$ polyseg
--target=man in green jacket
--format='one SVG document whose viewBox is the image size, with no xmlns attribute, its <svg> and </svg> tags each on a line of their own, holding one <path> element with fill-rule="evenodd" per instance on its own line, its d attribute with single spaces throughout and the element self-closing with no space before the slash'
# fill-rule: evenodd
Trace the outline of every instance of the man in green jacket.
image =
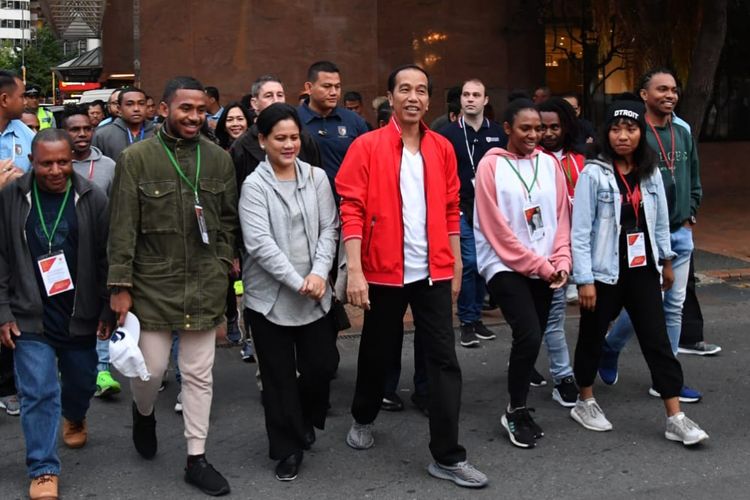
<svg viewBox="0 0 750 500">
<path fill-rule="evenodd" d="M 157 451 L 154 405 L 168 363 L 173 331 L 177 331 L 180 339 L 179 364 L 182 375 L 182 403 L 188 455 L 185 480 L 211 496 L 229 493 L 229 484 L 205 459 L 205 449 L 212 397 L 212 369 L 214 360 L 216 327 L 222 322 L 225 311 L 226 280 L 234 255 L 234 238 L 238 231 L 236 182 L 232 161 L 226 152 L 200 135 L 200 129 L 206 118 L 206 99 L 203 86 L 191 77 L 177 77 L 167 84 L 160 106 L 161 114 L 166 117 L 164 126 L 155 136 L 132 145 L 118 157 L 112 191 L 109 248 L 110 264 L 108 282 L 112 295 L 111 305 L 122 325 L 128 310 L 138 316 L 141 327 L 139 345 L 151 376 L 150 380 L 130 379 L 133 398 L 133 440 L 137 451 L 145 458 L 152 458 Z"/>
</svg>

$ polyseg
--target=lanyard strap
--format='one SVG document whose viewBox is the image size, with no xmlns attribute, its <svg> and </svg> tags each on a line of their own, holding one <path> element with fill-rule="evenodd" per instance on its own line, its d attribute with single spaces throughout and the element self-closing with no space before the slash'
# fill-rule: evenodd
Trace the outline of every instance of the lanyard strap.
<svg viewBox="0 0 750 500">
<path fill-rule="evenodd" d="M 95 162 L 93 159 L 90 162 L 90 164 L 88 176 L 88 180 L 90 180 L 93 178 Z"/>
<path fill-rule="evenodd" d="M 631 204 L 633 208 L 635 213 L 636 225 L 636 229 L 640 228 L 639 227 L 639 210 L 641 199 L 641 193 L 639 185 L 637 181 L 635 187 L 631 189 L 631 187 L 627 181 L 621 170 L 616 166 L 616 169 L 622 181 L 626 188 L 627 192 L 627 201 Z"/>
<path fill-rule="evenodd" d="M 534 167 L 534 175 L 532 180 L 530 184 L 527 184 L 520 172 L 507 157 L 503 157 L 521 182 L 525 189 L 529 197 L 534 186 L 537 182 L 538 170 L 538 166 L 539 156 L 537 153 L 536 160 Z"/>
<path fill-rule="evenodd" d="M 468 139 L 466 131 L 466 124 L 465 119 L 462 117 L 460 117 L 461 122 L 460 124 L 463 131 L 465 142 L 466 147 L 472 169 L 475 174 L 476 170 L 474 159 L 473 157 L 475 148 L 473 144 L 470 148 L 469 144 Z"/>
<path fill-rule="evenodd" d="M 665 163 L 674 179 L 675 161 L 675 139 L 674 130 L 670 119 L 668 122 L 671 140 L 671 157 L 667 155 L 665 148 L 657 131 L 652 122 L 646 117 L 647 122 L 655 136 L 659 149 Z"/>
<path fill-rule="evenodd" d="M 66 191 L 51 232 L 48 230 L 41 206 L 36 180 L 33 181 L 33 191 L 37 210 L 43 232 L 48 240 L 48 253 L 51 253 L 52 249 L 52 241 L 63 215 L 71 189 L 71 181 L 68 179 L 66 186 Z"/>
<path fill-rule="evenodd" d="M 138 141 L 135 141 L 135 137 L 136 136 L 131 133 L 130 129 L 127 129 L 128 134 L 128 138 L 129 144 L 133 144 L 134 142 L 138 142 L 143 140 L 145 132 L 145 126 L 141 124 Z"/>
<path fill-rule="evenodd" d="M 575 159 L 570 153 L 566 153 L 563 157 L 562 166 L 570 187 L 573 188 L 575 187 L 572 175 L 571 161 L 574 168 L 575 168 L 576 174 L 580 175 L 580 170 L 577 163 Z"/>
<path fill-rule="evenodd" d="M 195 183 L 191 182 L 182 169 L 174 156 L 164 142 L 160 132 L 157 136 L 175 170 L 182 179 L 191 189 L 195 197 L 195 201 L 196 205 L 200 205 L 198 190 L 201 166 L 200 147 L 200 143 L 197 144 L 196 149 L 196 168 Z"/>
</svg>

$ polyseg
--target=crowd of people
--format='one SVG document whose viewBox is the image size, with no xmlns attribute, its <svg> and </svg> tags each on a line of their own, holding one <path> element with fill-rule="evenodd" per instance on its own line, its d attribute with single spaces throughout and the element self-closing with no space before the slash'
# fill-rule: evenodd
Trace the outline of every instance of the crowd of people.
<svg viewBox="0 0 750 500">
<path fill-rule="evenodd" d="M 548 383 L 534 367 L 543 341 L 547 348 L 553 400 L 569 409 L 571 418 L 589 431 L 613 429 L 592 391 L 597 373 L 605 384 L 616 384 L 618 354 L 634 330 L 652 377 L 651 395 L 662 399 L 666 411 L 665 438 L 693 446 L 709 437 L 679 406 L 701 400 L 700 392 L 685 385 L 677 353 L 712 355 L 721 349 L 704 341 L 701 326 L 683 324 L 683 303 L 700 317 L 692 276 L 692 232 L 701 198 L 698 154 L 688 126 L 673 113 L 680 93 L 673 72 L 662 67 L 645 74 L 635 94 L 622 94 L 610 104 L 598 135 L 581 117 L 576 95 L 552 96 L 548 88 L 512 93 L 500 121 L 495 121 L 483 81 L 473 77 L 448 93 L 447 112 L 429 127 L 424 122 L 433 90 L 429 74 L 417 65 L 399 66 L 388 76 L 386 98 L 375 98 L 376 126 L 365 122 L 360 92 L 342 92 L 341 72 L 333 62 L 312 63 L 298 107 L 288 104 L 284 84 L 274 75 L 260 75 L 244 99 L 221 106 L 220 90 L 184 76 L 169 80 L 158 102 L 137 87 L 118 88 L 106 102 L 67 106 L 59 122 L 38 103 L 39 89 L 2 70 L 0 78 L 0 409 L 21 417 L 31 498 L 57 498 L 61 463 L 56 449 L 61 415 L 63 444 L 78 449 L 88 441 L 87 414 L 92 397 L 110 397 L 122 390 L 110 367 L 110 348 L 138 319 L 137 353 L 149 375 L 129 378 L 132 401 L 132 440 L 139 455 L 149 460 L 159 452 L 154 406 L 172 360 L 181 386 L 174 410 L 182 412 L 187 452 L 185 480 L 210 496 L 229 493 L 229 481 L 206 459 L 216 339 L 242 345 L 242 360 L 255 361 L 269 445 L 278 481 L 294 480 L 330 409 L 330 384 L 338 368 L 337 335 L 349 325 L 343 303 L 364 310 L 347 446 L 359 451 L 374 447 L 378 412 L 405 409 L 398 393 L 406 307 L 414 316 L 414 404 L 429 418 L 430 475 L 471 489 L 486 486 L 489 478 L 470 462 L 459 440 L 462 376 L 455 345 L 474 348 L 499 335 L 481 321 L 483 308 L 498 306 L 513 334 L 507 373 L 508 402 L 498 422 L 514 446 L 532 449 L 545 434 L 526 402 L 530 390 Z M 565 330 L 566 303 L 579 301 L 581 316 L 572 363 Z M 453 303 L 460 324 L 458 343 L 453 328 Z"/>
</svg>

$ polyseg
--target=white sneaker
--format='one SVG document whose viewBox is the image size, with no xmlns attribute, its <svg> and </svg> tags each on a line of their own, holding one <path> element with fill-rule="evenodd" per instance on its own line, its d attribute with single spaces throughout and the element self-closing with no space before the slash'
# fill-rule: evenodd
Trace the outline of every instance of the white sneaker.
<svg viewBox="0 0 750 500">
<path fill-rule="evenodd" d="M 432 463 L 428 466 L 428 473 L 434 477 L 451 481 L 460 486 L 468 488 L 482 488 L 488 484 L 488 480 L 487 476 L 466 461 L 462 461 L 451 465 L 444 465 L 436 462 Z"/>
<path fill-rule="evenodd" d="M 585 428 L 594 431 L 604 432 L 612 430 L 613 426 L 606 418 L 602 410 L 593 397 L 584 401 L 578 399 L 574 408 L 571 409 L 570 416 L 577 422 Z"/>
<path fill-rule="evenodd" d="M 686 446 L 694 445 L 709 438 L 708 434 L 682 412 L 667 418 L 666 425 L 665 437 L 670 440 L 682 442 Z"/>
<path fill-rule="evenodd" d="M 181 391 L 177 394 L 176 402 L 174 407 L 174 411 L 180 415 L 183 411 L 183 407 L 181 397 Z"/>
<path fill-rule="evenodd" d="M 374 438 L 372 432 L 373 424 L 360 424 L 354 421 L 346 437 L 346 443 L 352 448 L 358 450 L 363 450 L 371 448 L 374 444 Z"/>
</svg>

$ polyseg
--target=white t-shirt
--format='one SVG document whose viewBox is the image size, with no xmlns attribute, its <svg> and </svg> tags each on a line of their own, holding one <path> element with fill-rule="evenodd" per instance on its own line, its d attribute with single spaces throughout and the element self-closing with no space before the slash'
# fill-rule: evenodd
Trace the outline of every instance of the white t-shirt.
<svg viewBox="0 0 750 500">
<path fill-rule="evenodd" d="M 424 168 L 423 159 L 420 152 L 413 154 L 403 147 L 400 175 L 400 189 L 402 201 L 402 213 L 404 232 L 404 285 L 424 279 L 429 276 L 428 249 L 426 226 L 426 205 L 424 179 Z"/>
</svg>

